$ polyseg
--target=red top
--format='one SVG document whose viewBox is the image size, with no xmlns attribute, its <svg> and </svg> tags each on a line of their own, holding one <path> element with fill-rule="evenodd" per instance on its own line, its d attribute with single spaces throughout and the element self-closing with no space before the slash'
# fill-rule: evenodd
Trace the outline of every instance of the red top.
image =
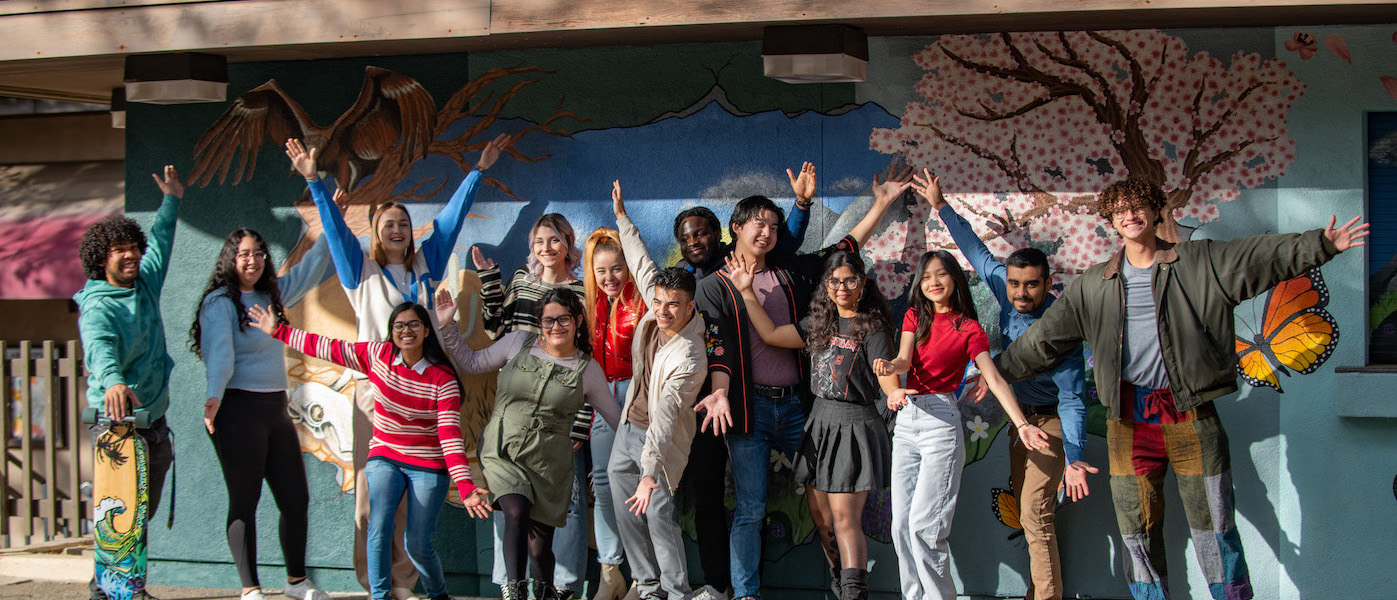
<svg viewBox="0 0 1397 600">
<path fill-rule="evenodd" d="M 979 354 L 988 350 L 988 340 L 983 328 L 978 322 L 955 313 L 939 313 L 934 316 L 927 340 L 914 348 L 906 382 L 908 388 L 915 389 L 920 394 L 953 392 L 959 387 L 964 377 L 966 366 Z M 904 335 L 915 335 L 918 325 L 918 316 L 915 308 L 909 308 L 906 313 L 902 328 Z"/>
<path fill-rule="evenodd" d="M 620 295 L 622 300 L 616 307 L 615 321 L 611 319 L 611 301 L 606 295 L 600 293 L 592 317 L 592 334 L 593 358 L 599 363 L 608 382 L 632 379 L 632 346 L 636 325 L 648 310 L 633 281 L 627 281 Z"/>
<path fill-rule="evenodd" d="M 409 466 L 446 471 L 458 487 L 463 499 L 476 487 L 471 480 L 469 464 L 460 427 L 460 388 L 452 371 L 442 365 L 430 365 L 421 373 L 402 363 L 394 364 L 394 345 L 383 342 L 366 342 L 352 343 L 302 331 L 280 323 L 272 336 L 302 352 L 366 374 L 376 391 L 372 438 L 369 447 L 369 457 L 381 457 Z"/>
</svg>

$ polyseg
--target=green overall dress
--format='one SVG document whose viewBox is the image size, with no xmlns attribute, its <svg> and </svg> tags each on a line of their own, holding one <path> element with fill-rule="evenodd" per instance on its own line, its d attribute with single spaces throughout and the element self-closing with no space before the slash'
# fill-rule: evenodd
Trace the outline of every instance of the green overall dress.
<svg viewBox="0 0 1397 600">
<path fill-rule="evenodd" d="M 530 354 L 538 336 L 531 334 L 524 341 L 521 349 L 499 372 L 494 407 L 490 419 L 482 432 L 479 444 L 483 486 L 490 491 L 492 504 L 503 495 L 520 494 L 532 503 L 530 519 L 554 527 L 564 527 L 574 479 L 572 449 L 569 435 L 572 422 L 584 403 L 582 376 L 590 361 L 590 355 L 581 352 L 579 366 L 571 369 Z"/>
</svg>

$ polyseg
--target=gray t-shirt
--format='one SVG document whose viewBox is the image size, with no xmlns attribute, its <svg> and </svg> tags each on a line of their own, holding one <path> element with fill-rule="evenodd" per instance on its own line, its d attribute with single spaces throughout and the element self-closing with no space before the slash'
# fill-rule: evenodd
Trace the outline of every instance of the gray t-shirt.
<svg viewBox="0 0 1397 600">
<path fill-rule="evenodd" d="M 1170 384 L 1163 361 L 1158 336 L 1157 310 L 1152 293 L 1151 268 L 1135 268 L 1126 260 L 1122 260 L 1121 271 L 1125 287 L 1126 319 L 1122 349 L 1122 380 L 1137 386 L 1154 389 L 1169 388 Z"/>
</svg>

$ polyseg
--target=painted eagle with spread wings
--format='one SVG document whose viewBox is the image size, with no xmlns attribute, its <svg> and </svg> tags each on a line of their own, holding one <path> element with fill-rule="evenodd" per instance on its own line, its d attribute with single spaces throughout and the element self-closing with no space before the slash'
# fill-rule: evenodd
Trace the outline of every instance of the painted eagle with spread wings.
<svg viewBox="0 0 1397 600">
<path fill-rule="evenodd" d="M 206 187 L 216 175 L 221 185 L 236 164 L 232 185 L 251 179 L 260 149 L 269 142 L 278 147 L 289 138 L 298 138 L 308 147 L 319 148 L 318 165 L 346 189 L 350 189 L 374 171 L 379 161 L 392 153 L 401 154 L 401 164 L 409 164 L 424 156 L 433 140 L 437 109 L 429 92 L 414 79 L 383 68 L 367 66 L 360 93 L 354 105 L 327 128 L 313 122 L 302 107 L 283 90 L 274 79 L 241 95 L 198 140 L 194 153 L 195 163 L 191 182 Z"/>
</svg>

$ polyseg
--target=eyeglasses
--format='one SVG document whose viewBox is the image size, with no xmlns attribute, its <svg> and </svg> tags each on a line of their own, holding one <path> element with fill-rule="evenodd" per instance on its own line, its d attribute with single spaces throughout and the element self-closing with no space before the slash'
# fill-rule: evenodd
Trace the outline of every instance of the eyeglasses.
<svg viewBox="0 0 1397 600">
<path fill-rule="evenodd" d="M 257 260 L 265 260 L 268 255 L 266 252 L 258 250 L 259 251 L 240 251 L 236 254 L 236 258 L 240 260 L 256 259 Z"/>
<path fill-rule="evenodd" d="M 410 321 L 400 321 L 392 323 L 392 332 L 402 332 L 407 330 L 414 331 L 421 331 L 424 327 L 424 323 L 419 320 L 414 320 Z"/>
<path fill-rule="evenodd" d="M 848 290 L 856 289 L 862 282 L 863 278 L 855 276 L 842 279 L 831 278 L 826 280 L 826 285 L 828 289 L 833 290 L 843 289 Z"/>
<path fill-rule="evenodd" d="M 542 329 L 547 330 L 552 329 L 556 326 L 564 328 L 571 327 L 574 323 L 574 318 L 570 314 L 557 317 L 544 317 L 540 319 L 540 324 Z"/>
</svg>

